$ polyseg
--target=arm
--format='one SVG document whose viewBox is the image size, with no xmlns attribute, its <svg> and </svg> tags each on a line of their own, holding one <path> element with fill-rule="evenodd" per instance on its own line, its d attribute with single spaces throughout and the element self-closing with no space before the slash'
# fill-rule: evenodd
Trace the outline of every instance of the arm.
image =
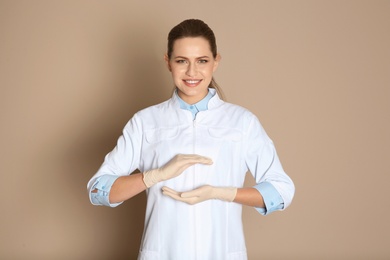
<svg viewBox="0 0 390 260">
<path fill-rule="evenodd" d="M 211 199 L 217 199 L 229 202 L 234 202 L 249 206 L 264 208 L 265 204 L 263 198 L 261 194 L 257 189 L 253 188 L 246 188 L 224 187 L 218 187 L 207 185 L 205 185 L 191 191 L 183 192 L 178 192 L 172 189 L 167 187 L 163 187 L 163 194 L 171 197 L 172 198 L 192 205 L 198 203 Z"/>
<path fill-rule="evenodd" d="M 142 179 L 142 173 L 136 173 L 128 176 L 122 176 L 120 177 L 108 175 L 103 176 L 97 180 L 90 193 L 91 202 L 95 205 L 103 205 L 113 207 L 120 205 L 124 201 L 131 198 L 140 193 L 146 189 L 146 187 Z"/>
<path fill-rule="evenodd" d="M 275 207 L 273 202 L 268 202 L 271 200 L 265 200 L 261 193 L 255 188 L 249 187 L 244 188 L 226 187 L 217 187 L 209 185 L 205 185 L 190 191 L 183 192 L 179 192 L 165 186 L 162 188 L 163 194 L 168 196 L 176 200 L 184 202 L 192 205 L 198 203 L 211 199 L 217 199 L 229 202 L 234 202 L 245 205 L 250 206 L 257 208 L 260 212 L 265 214 L 267 212 L 269 213 L 277 209 L 281 209 L 280 202 Z M 272 206 L 266 206 L 267 204 L 271 204 Z M 268 211 L 268 207 L 271 209 Z"/>
<path fill-rule="evenodd" d="M 255 207 L 260 214 L 267 215 L 277 210 L 280 210 L 284 208 L 284 202 L 282 198 L 279 193 L 271 183 L 267 182 L 262 182 L 250 188 L 244 188 L 238 189 L 237 195 L 234 202 L 249 206 Z"/>
<path fill-rule="evenodd" d="M 157 183 L 161 181 L 167 180 L 178 176 L 189 167 L 197 163 L 204 164 L 212 164 L 212 159 L 198 155 L 186 155 L 178 154 L 162 167 L 141 173 L 137 173 L 125 176 L 118 177 L 111 175 L 106 175 L 96 181 L 96 182 L 91 189 L 91 201 L 95 202 L 96 205 L 116 206 L 126 200 L 131 198 Z"/>
<path fill-rule="evenodd" d="M 293 197 L 295 191 L 295 187 L 290 177 L 285 173 L 278 156 L 274 145 L 272 141 L 268 136 L 256 117 L 253 117 L 248 130 L 248 139 L 246 149 L 246 163 L 249 170 L 256 182 L 256 184 L 253 188 L 257 189 L 262 196 L 265 207 L 255 207 L 260 214 L 266 215 L 276 210 L 282 210 L 289 206 Z"/>
<path fill-rule="evenodd" d="M 250 187 L 246 187 L 244 188 L 239 188 L 238 187 L 236 196 L 233 201 L 244 205 L 249 206 L 260 208 L 264 208 L 265 206 L 264 200 L 262 195 L 261 194 L 257 189 Z"/>
<path fill-rule="evenodd" d="M 87 185 L 87 188 L 89 192 L 90 200 L 93 205 L 101 205 L 115 207 L 122 203 L 115 198 L 117 194 L 116 190 L 119 187 L 123 188 L 123 179 L 125 179 L 126 185 L 137 185 L 136 176 L 138 174 L 130 174 L 133 172 L 139 167 L 141 142 L 142 138 L 142 130 L 140 121 L 136 115 L 125 125 L 122 135 L 118 139 L 117 144 L 113 150 L 105 156 L 104 162 L 96 173 L 89 181 Z M 130 198 L 131 197 L 141 192 L 140 190 L 135 188 L 136 194 L 131 194 Z M 114 200 L 110 197 L 114 194 Z M 123 197 L 123 193 L 118 196 Z M 130 194 L 125 194 L 129 196 Z"/>
<path fill-rule="evenodd" d="M 142 192 L 147 188 L 143 180 L 143 174 L 141 173 L 137 173 L 127 176 L 122 176 L 118 178 L 117 179 L 113 184 L 110 191 L 109 196 L 109 202 L 112 203 L 119 203 L 129 199 Z"/>
</svg>

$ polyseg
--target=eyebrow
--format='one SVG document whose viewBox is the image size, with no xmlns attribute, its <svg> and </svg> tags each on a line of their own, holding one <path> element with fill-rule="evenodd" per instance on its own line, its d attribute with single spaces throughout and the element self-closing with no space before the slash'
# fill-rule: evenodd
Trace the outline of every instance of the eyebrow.
<svg viewBox="0 0 390 260">
<path fill-rule="evenodd" d="M 187 57 L 181 56 L 177 56 L 175 57 L 173 58 L 175 59 L 179 59 L 177 58 L 185 59 L 189 59 Z M 196 57 L 196 59 L 200 59 L 211 58 L 208 56 L 199 56 L 201 57 Z"/>
</svg>

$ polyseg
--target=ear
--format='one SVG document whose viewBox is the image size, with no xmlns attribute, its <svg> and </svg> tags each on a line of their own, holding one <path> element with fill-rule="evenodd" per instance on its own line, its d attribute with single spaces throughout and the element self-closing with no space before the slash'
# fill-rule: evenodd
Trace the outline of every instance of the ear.
<svg viewBox="0 0 390 260">
<path fill-rule="evenodd" d="M 217 68 L 221 59 L 222 59 L 221 55 L 218 53 L 214 61 L 214 65 L 213 72 L 216 71 Z"/>
<path fill-rule="evenodd" d="M 165 62 L 169 71 L 171 72 L 171 67 L 169 62 L 169 58 L 167 54 L 165 54 L 164 57 Z"/>
</svg>

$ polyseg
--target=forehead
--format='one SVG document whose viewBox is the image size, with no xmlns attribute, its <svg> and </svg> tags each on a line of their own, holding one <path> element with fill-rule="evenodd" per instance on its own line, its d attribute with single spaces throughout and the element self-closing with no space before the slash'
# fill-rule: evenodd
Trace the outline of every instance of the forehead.
<svg viewBox="0 0 390 260">
<path fill-rule="evenodd" d="M 209 42 L 204 38 L 202 37 L 187 37 L 179 39 L 178 39 L 174 42 L 173 49 L 173 55 L 176 56 L 212 56 L 212 52 L 211 51 Z"/>
</svg>

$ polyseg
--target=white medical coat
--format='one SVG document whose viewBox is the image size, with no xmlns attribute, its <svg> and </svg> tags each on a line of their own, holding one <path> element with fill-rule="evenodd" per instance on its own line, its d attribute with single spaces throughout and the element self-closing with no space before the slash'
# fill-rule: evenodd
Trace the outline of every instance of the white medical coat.
<svg viewBox="0 0 390 260">
<path fill-rule="evenodd" d="M 163 166 L 177 154 L 198 154 L 212 158 L 213 165 L 194 165 L 175 178 L 155 184 L 147 190 L 147 203 L 144 229 L 139 258 L 143 260 L 218 260 L 247 259 L 242 222 L 242 205 L 236 203 L 217 200 L 210 200 L 194 205 L 183 203 L 162 194 L 161 187 L 166 186 L 178 191 L 188 191 L 206 184 L 221 187 L 242 187 L 248 170 L 252 173 L 257 183 L 270 182 L 280 194 L 284 202 L 284 209 L 290 204 L 294 193 L 294 184 L 283 170 L 272 142 L 255 116 L 247 110 L 239 106 L 223 102 L 216 93 L 209 101 L 208 110 L 199 112 L 194 121 L 191 112 L 180 108 L 178 97 L 174 94 L 172 98 L 162 103 L 142 110 L 135 114 L 125 127 L 115 149 L 108 154 L 99 170 L 90 180 L 90 184 L 100 176 L 107 174 L 118 175 L 127 175 L 138 169 L 142 172 Z"/>
</svg>

